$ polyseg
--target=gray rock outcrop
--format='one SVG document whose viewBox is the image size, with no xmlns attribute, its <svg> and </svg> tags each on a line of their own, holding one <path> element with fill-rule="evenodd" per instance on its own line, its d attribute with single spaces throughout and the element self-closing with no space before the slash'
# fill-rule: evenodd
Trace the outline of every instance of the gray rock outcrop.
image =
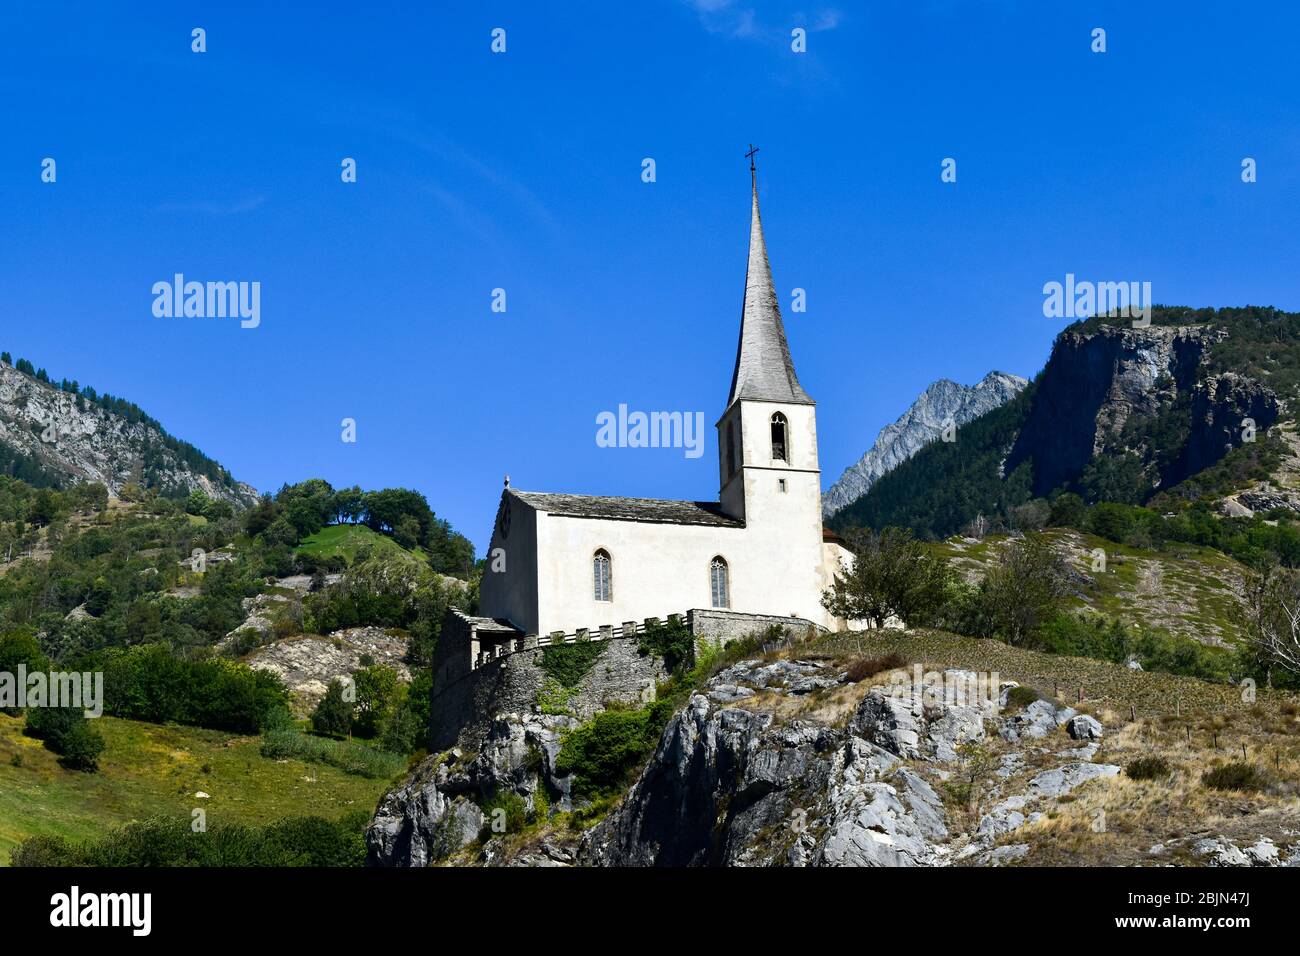
<svg viewBox="0 0 1300 956">
<path fill-rule="evenodd" d="M 241 508 L 258 502 L 258 492 L 250 486 L 236 482 L 214 462 L 205 472 L 192 469 L 174 442 L 149 420 L 131 421 L 82 396 L 66 392 L 0 362 L 0 441 L 69 483 L 96 482 L 104 484 L 114 498 L 132 481 L 167 495 L 182 496 L 198 489 L 210 498 L 227 501 Z"/>
<path fill-rule="evenodd" d="M 563 810 L 572 809 L 569 778 L 559 775 L 554 764 L 560 749 L 560 732 L 579 723 L 566 716 L 500 715 L 493 722 L 481 752 L 469 761 L 456 749 L 424 760 L 404 783 L 385 794 L 366 833 L 369 865 L 419 867 L 441 860 L 475 840 L 493 821 L 480 809 L 480 803 L 501 794 L 515 794 L 535 813 L 547 805 Z M 550 854 L 551 865 L 567 863 L 562 855 Z"/>
<path fill-rule="evenodd" d="M 309 713 L 325 694 L 332 679 L 346 679 L 363 666 L 363 658 L 391 667 L 397 672 L 399 682 L 410 683 L 410 671 L 404 660 L 408 645 L 407 639 L 376 627 L 359 627 L 335 631 L 328 637 L 304 635 L 272 642 L 256 649 L 246 659 L 251 668 L 277 674 L 289 689 L 293 708 L 299 714 Z"/>
</svg>

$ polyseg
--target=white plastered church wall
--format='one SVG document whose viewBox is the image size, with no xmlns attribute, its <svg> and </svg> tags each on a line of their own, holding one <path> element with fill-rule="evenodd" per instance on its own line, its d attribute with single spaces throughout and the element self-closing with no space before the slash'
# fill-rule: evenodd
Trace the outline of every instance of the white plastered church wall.
<svg viewBox="0 0 1300 956">
<path fill-rule="evenodd" d="M 498 525 L 491 544 L 505 553 L 505 572 L 493 573 L 491 552 L 481 591 L 482 614 L 507 619 L 526 633 L 570 632 L 714 606 L 709 568 L 716 556 L 727 562 L 729 609 L 741 612 L 801 617 L 833 629 L 844 626 L 820 605 L 822 593 L 851 563 L 851 553 L 823 540 L 815 404 L 799 384 L 789 352 L 766 252 L 755 186 L 753 182 L 750 242 L 740 336 L 728 405 L 718 423 L 720 503 L 706 506 L 730 518 L 717 525 L 551 513 L 536 502 L 565 496 L 526 495 L 531 503 L 507 490 L 504 499 L 512 504 L 508 535 Z M 610 600 L 597 600 L 592 563 L 598 550 L 610 555 L 612 582 Z M 785 421 L 785 457 L 773 453 L 772 417 L 779 414 Z M 632 499 L 586 499 L 627 503 Z"/>
</svg>

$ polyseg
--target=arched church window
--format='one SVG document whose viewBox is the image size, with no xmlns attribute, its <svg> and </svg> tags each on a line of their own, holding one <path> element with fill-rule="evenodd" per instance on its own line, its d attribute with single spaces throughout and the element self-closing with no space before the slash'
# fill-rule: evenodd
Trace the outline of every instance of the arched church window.
<svg viewBox="0 0 1300 956">
<path fill-rule="evenodd" d="M 595 552 L 593 559 L 594 596 L 596 601 L 605 602 L 612 601 L 612 589 L 611 560 L 609 554 L 602 549 Z"/>
<path fill-rule="evenodd" d="M 727 473 L 728 478 L 734 474 L 736 470 L 736 454 L 734 434 L 734 422 L 729 422 L 727 426 L 726 437 Z"/>
<path fill-rule="evenodd" d="M 783 413 L 777 412 L 771 417 L 771 432 L 772 458 L 775 460 L 788 461 L 787 428 L 787 421 Z"/>
<path fill-rule="evenodd" d="M 710 572 L 712 606 L 716 608 L 729 608 L 729 580 L 727 563 L 722 557 L 718 556 L 711 561 Z"/>
</svg>

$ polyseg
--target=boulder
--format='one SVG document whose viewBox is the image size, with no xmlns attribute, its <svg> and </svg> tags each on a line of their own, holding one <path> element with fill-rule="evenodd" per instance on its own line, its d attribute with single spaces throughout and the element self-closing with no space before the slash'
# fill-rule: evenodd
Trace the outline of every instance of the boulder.
<svg viewBox="0 0 1300 956">
<path fill-rule="evenodd" d="M 944 700 L 930 700 L 925 693 L 911 686 L 904 688 L 872 687 L 849 722 L 848 731 L 905 759 L 921 759 L 951 762 L 958 759 L 958 750 L 962 745 L 985 737 L 984 723 L 986 708 L 978 702 L 952 702 Z"/>
<path fill-rule="evenodd" d="M 1072 738 L 1078 740 L 1100 740 L 1103 735 L 1103 726 L 1097 719 L 1085 714 L 1079 714 L 1069 719 L 1067 723 L 1067 731 Z"/>
<path fill-rule="evenodd" d="M 1057 728 L 1075 716 L 1076 711 L 1067 707 L 1058 709 L 1050 700 L 1039 699 L 1026 706 L 1023 711 L 1005 718 L 999 731 L 1001 737 L 1011 743 L 1027 738 L 1032 739 L 1042 739 L 1055 732 Z"/>
<path fill-rule="evenodd" d="M 1120 773 L 1121 767 L 1113 765 L 1077 762 L 1066 764 L 1060 767 L 1040 773 L 1031 780 L 1029 785 L 1030 793 L 1038 797 L 1061 797 L 1079 786 L 1094 779 L 1114 777 Z"/>
<path fill-rule="evenodd" d="M 1252 865 L 1251 860 L 1243 851 L 1230 841 L 1220 837 L 1218 839 L 1212 838 L 1205 838 L 1197 841 L 1192 847 L 1193 854 L 1199 857 L 1204 857 L 1206 866 L 1229 867 L 1242 867 Z"/>
</svg>

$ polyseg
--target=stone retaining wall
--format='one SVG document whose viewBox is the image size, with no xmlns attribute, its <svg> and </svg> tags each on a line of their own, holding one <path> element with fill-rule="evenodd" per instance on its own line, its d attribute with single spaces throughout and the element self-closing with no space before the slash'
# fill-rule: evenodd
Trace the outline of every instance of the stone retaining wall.
<svg viewBox="0 0 1300 956">
<path fill-rule="evenodd" d="M 434 753 L 454 747 L 476 752 L 497 713 L 529 714 L 540 710 L 539 695 L 545 695 L 549 704 L 560 705 L 581 719 L 589 718 L 614 702 L 634 705 L 655 699 L 657 684 L 669 677 L 660 656 L 640 653 L 639 635 L 618 629 L 600 636 L 600 628 L 588 633 L 597 636 L 602 651 L 575 688 L 567 690 L 551 681 L 540 663 L 547 648 L 536 646 L 536 639 L 517 641 L 519 648 L 484 661 L 475 661 L 471 651 L 471 626 L 464 616 L 450 610 L 443 624 L 433 662 L 433 681 L 430 702 L 429 750 Z M 685 622 L 696 638 L 719 646 L 754 633 L 762 633 L 775 623 L 791 636 L 802 636 L 814 623 L 796 618 L 699 609 L 684 614 Z"/>
</svg>

